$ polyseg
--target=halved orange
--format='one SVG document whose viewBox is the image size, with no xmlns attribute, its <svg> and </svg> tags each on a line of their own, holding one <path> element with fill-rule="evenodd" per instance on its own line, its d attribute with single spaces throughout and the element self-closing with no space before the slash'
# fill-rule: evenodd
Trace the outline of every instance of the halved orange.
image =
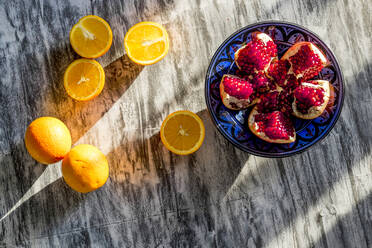
<svg viewBox="0 0 372 248">
<path fill-rule="evenodd" d="M 97 16 L 93 15 L 89 15 L 80 19 L 77 24 L 73 26 L 70 32 L 70 42 L 74 50 L 81 56 L 87 58 L 96 58 L 102 55 L 108 51 L 112 43 L 112 31 L 108 23 L 103 19 Z"/>
<path fill-rule="evenodd" d="M 187 155 L 192 153 L 198 150 L 202 144 L 204 140 L 205 134 L 205 128 L 202 120 L 195 113 L 185 110 L 177 111 L 167 116 L 165 120 L 163 121 L 160 132 L 161 139 L 166 148 L 172 152 L 181 155 Z"/>
<path fill-rule="evenodd" d="M 133 61 L 138 64 L 144 65 L 148 65 L 153 64 L 161 60 L 167 53 L 169 49 L 169 40 L 167 32 L 163 26 L 157 23 L 153 22 L 140 22 L 135 25 L 129 29 L 125 36 L 124 41 L 124 46 L 127 54 L 129 58 Z"/>
<path fill-rule="evenodd" d="M 65 89 L 69 96 L 76 100 L 81 101 L 86 101 L 90 100 L 99 95 L 102 90 L 104 86 L 105 80 L 105 74 L 103 68 L 97 61 L 90 59 L 78 59 L 70 64 L 65 72 L 64 77 L 64 85 Z"/>
</svg>

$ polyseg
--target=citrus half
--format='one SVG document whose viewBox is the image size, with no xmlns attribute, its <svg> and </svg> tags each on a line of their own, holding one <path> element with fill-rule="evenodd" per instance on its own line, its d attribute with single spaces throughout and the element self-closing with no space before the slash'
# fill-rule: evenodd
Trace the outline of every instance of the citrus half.
<svg viewBox="0 0 372 248">
<path fill-rule="evenodd" d="M 205 134 L 205 128 L 202 120 L 195 113 L 185 110 L 177 111 L 167 116 L 165 120 L 163 121 L 160 132 L 161 139 L 166 148 L 172 152 L 181 155 L 185 155 L 190 154 L 198 150 L 202 144 L 204 140 Z"/>
<path fill-rule="evenodd" d="M 161 60 L 167 53 L 169 49 L 169 40 L 167 32 L 163 26 L 157 23 L 153 22 L 140 22 L 135 25 L 129 29 L 125 36 L 124 41 L 124 46 L 127 54 L 129 58 L 133 61 L 138 64 L 145 65 L 150 65 L 155 63 Z"/>
<path fill-rule="evenodd" d="M 112 43 L 112 37 L 113 39 L 112 31 L 109 25 L 105 20 L 100 17 L 93 15 L 89 15 L 80 19 L 72 28 L 70 32 L 70 42 L 74 50 L 81 56 L 87 58 L 96 58 L 102 55 L 108 51 Z"/>
<path fill-rule="evenodd" d="M 76 100 L 81 101 L 87 101 L 92 99 L 100 94 L 104 86 L 105 80 L 105 74 L 103 68 L 97 61 L 90 59 L 78 59 L 69 65 L 64 75 L 64 85 L 65 89 L 69 96 Z"/>
</svg>

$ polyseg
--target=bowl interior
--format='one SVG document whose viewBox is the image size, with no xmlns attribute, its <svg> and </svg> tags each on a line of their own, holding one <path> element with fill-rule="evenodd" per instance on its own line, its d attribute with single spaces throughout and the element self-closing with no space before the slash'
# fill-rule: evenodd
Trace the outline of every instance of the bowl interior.
<svg viewBox="0 0 372 248">
<path fill-rule="evenodd" d="M 207 106 L 218 129 L 229 141 L 239 148 L 245 151 L 256 155 L 268 157 L 283 157 L 292 155 L 303 151 L 325 137 L 334 125 L 341 111 L 343 96 L 343 80 L 341 72 L 337 62 L 334 56 L 330 50 L 316 35 L 302 27 L 294 24 L 281 22 L 266 22 L 248 26 L 238 31 L 228 38 L 219 48 L 214 55 L 207 72 L 205 90 Z M 297 42 L 302 41 L 310 41 L 317 45 L 324 53 L 330 62 L 330 65 L 322 70 L 314 79 L 322 79 L 327 80 L 331 83 L 335 90 L 335 94 L 333 104 L 329 105 L 321 116 L 312 120 L 304 120 L 293 117 L 292 118 L 296 131 L 296 141 L 289 144 L 274 144 L 266 142 L 258 138 L 250 132 L 247 123 L 247 118 L 252 108 L 239 111 L 234 111 L 225 107 L 222 102 L 219 91 L 219 84 L 224 74 L 235 74 L 237 67 L 234 61 L 234 53 L 242 46 L 251 40 L 251 32 L 258 31 L 264 32 L 272 36 L 277 45 L 279 58 L 284 54 L 287 49 Z"/>
</svg>

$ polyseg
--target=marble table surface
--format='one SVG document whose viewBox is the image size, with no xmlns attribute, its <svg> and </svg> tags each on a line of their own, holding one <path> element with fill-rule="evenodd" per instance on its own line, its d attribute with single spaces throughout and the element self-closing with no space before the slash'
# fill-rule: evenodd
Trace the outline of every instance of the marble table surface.
<svg viewBox="0 0 372 248">
<path fill-rule="evenodd" d="M 246 0 L 158 0 L 54 1 L 50 0 L 10 1 L 1 0 L 0 6 L 0 247 L 372 247 L 372 4 L 370 0 Z M 341 117 L 332 131 L 324 140 L 304 153 L 282 159 L 272 159 L 257 157 L 236 149 L 219 134 L 210 119 L 204 100 L 204 79 L 209 62 L 216 49 L 234 31 L 246 25 L 262 20 L 284 20 L 301 24 L 319 35 L 334 52 L 339 62 L 345 78 L 345 100 Z M 74 144 L 85 143 L 96 145 L 108 156 L 111 176 L 103 188 L 88 194 L 80 194 L 73 191 L 62 181 L 59 163 L 47 166 L 36 163 L 27 153 L 23 139 L 26 127 L 34 119 L 41 116 L 54 116 L 64 121 L 71 131 Z M 110 22 L 114 36 L 111 50 L 97 60 L 105 67 L 106 84 L 101 96 L 87 103 L 74 102 L 63 90 L 62 76 L 68 64 L 79 57 L 71 48 L 68 37 L 70 28 L 84 15 L 97 14 Z M 159 129 L 162 121 L 170 112 L 186 108 L 199 114 L 206 126 L 206 139 L 200 150 L 193 155 L 180 157 L 170 153 L 163 146 L 159 138 Z M 162 23 L 170 33 L 171 49 L 163 61 L 151 66 L 138 66 L 130 61 L 123 50 L 123 38 L 127 30 L 135 23 L 146 20 Z"/>
</svg>

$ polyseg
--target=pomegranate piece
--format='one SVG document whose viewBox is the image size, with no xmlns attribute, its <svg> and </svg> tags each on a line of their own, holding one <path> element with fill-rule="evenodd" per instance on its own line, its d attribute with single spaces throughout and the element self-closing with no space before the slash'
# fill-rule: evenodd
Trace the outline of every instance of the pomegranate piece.
<svg viewBox="0 0 372 248">
<path fill-rule="evenodd" d="M 281 112 L 279 111 L 275 111 L 270 113 L 264 114 L 262 113 L 255 116 L 255 120 L 257 123 L 259 127 L 258 131 L 261 132 L 265 133 L 268 138 L 273 139 L 282 139 L 287 140 L 291 137 L 294 136 L 294 128 L 292 123 L 290 119 Z"/>
<path fill-rule="evenodd" d="M 267 34 L 259 32 L 252 33 L 252 41 L 238 50 L 235 54 L 235 61 L 239 69 L 243 70 L 248 74 L 254 74 L 255 72 L 267 70 L 272 59 L 277 58 L 277 49 L 276 45 L 271 38 Z"/>
<path fill-rule="evenodd" d="M 287 74 L 290 67 L 290 65 L 288 61 L 286 60 L 276 60 L 271 63 L 267 73 L 268 73 L 268 76 L 274 80 L 279 86 L 283 87 L 285 83 L 286 77 Z"/>
<path fill-rule="evenodd" d="M 321 115 L 326 108 L 330 98 L 331 94 L 331 86 L 328 81 L 324 80 L 313 80 L 311 81 L 303 82 L 300 86 L 295 89 L 293 93 L 294 97 L 294 101 L 292 103 L 293 115 L 299 118 L 306 119 L 313 119 Z"/>
<path fill-rule="evenodd" d="M 287 60 L 279 60 L 272 63 L 271 63 L 267 73 L 269 77 L 273 79 L 277 84 L 279 86 L 286 89 L 291 90 L 295 89 L 300 84 L 301 80 L 302 79 L 297 79 L 295 75 L 293 73 L 289 73 L 290 65 L 289 61 Z"/>
<path fill-rule="evenodd" d="M 246 80 L 247 81 L 251 81 L 253 77 L 251 74 L 249 74 L 242 70 L 238 69 L 236 72 L 236 76 L 240 77 L 241 78 Z"/>
<path fill-rule="evenodd" d="M 284 90 L 280 92 L 279 97 L 279 110 L 288 116 L 290 116 L 293 112 L 292 106 L 293 98 L 293 94 L 290 94 L 290 92 L 286 90 Z"/>
<path fill-rule="evenodd" d="M 257 103 L 257 108 L 258 112 L 262 113 L 266 113 L 271 112 L 277 110 L 279 110 L 280 106 L 279 101 L 279 91 L 273 91 L 269 92 L 260 96 L 260 100 L 258 104 Z"/>
<path fill-rule="evenodd" d="M 253 75 L 252 83 L 255 88 L 257 92 L 265 92 L 271 89 L 271 85 L 272 85 L 271 81 L 266 75 L 264 72 L 259 72 Z"/>
<path fill-rule="evenodd" d="M 248 99 L 252 94 L 254 92 L 253 85 L 247 81 L 238 77 L 230 76 L 229 75 L 224 77 L 222 83 L 224 86 L 225 92 L 230 95 L 236 98 L 241 99 Z"/>
<path fill-rule="evenodd" d="M 320 58 L 318 54 L 313 53 L 309 46 L 302 46 L 297 53 L 289 58 L 290 62 L 291 62 L 294 74 L 298 75 L 302 73 L 302 76 L 305 80 L 313 77 L 317 75 L 321 70 L 323 66 Z"/>
<path fill-rule="evenodd" d="M 324 90 L 321 88 L 316 88 L 304 86 L 300 86 L 294 91 L 294 95 L 296 99 L 296 104 L 298 111 L 299 111 L 304 114 L 307 114 L 309 109 L 312 107 L 319 106 L 324 102 Z"/>
<path fill-rule="evenodd" d="M 252 104 L 256 103 L 255 99 L 256 97 L 253 85 L 248 81 L 233 75 L 226 74 L 223 77 L 220 84 L 220 94 L 224 105 L 228 108 L 234 110 L 238 110 L 246 108 L 252 105 Z"/>
<path fill-rule="evenodd" d="M 258 112 L 263 113 L 267 113 L 279 110 L 288 116 L 292 113 L 292 107 L 293 97 L 288 91 L 284 90 L 281 91 L 271 91 L 264 94 L 260 96 L 260 100 L 258 104 L 257 103 L 257 108 Z"/>
<path fill-rule="evenodd" d="M 285 85 L 283 87 L 287 89 L 292 90 L 299 86 L 301 82 L 301 78 L 299 79 L 298 79 L 292 74 L 287 74 L 286 77 Z"/>
<path fill-rule="evenodd" d="M 288 73 L 293 74 L 297 78 L 302 78 L 303 81 L 307 80 L 317 75 L 328 63 L 328 61 L 322 51 L 316 46 L 310 42 L 299 42 L 294 45 L 290 48 L 286 52 L 281 59 L 290 63 L 291 67 Z"/>
</svg>

